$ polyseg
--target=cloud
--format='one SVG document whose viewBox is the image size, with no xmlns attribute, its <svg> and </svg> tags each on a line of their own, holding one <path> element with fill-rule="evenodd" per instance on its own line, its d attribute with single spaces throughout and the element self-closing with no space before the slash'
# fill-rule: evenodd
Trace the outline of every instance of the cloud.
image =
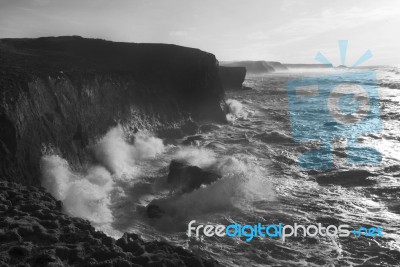
<svg viewBox="0 0 400 267">
<path fill-rule="evenodd" d="M 346 10 L 338 12 L 337 10 L 332 9 L 324 9 L 320 14 L 311 15 L 308 17 L 296 19 L 288 23 L 274 29 L 269 33 L 274 34 L 285 35 L 295 37 L 303 36 L 305 38 L 311 35 L 314 35 L 343 28 L 347 29 L 356 27 L 368 23 L 375 22 L 386 19 L 392 16 L 398 16 L 399 14 L 398 9 L 388 6 L 383 6 L 383 7 L 371 9 L 356 7 L 350 8 Z"/>
<path fill-rule="evenodd" d="M 367 42 L 372 46 L 382 41 L 376 40 L 372 40 L 371 36 L 376 35 L 378 30 L 382 37 L 382 32 L 381 28 L 387 25 L 385 32 L 394 32 L 392 27 L 394 20 L 398 21 L 399 11 L 400 2 L 383 5 L 359 5 L 354 7 L 339 5 L 318 6 L 317 8 L 307 7 L 308 11 L 303 13 L 300 9 L 298 14 L 294 14 L 290 19 L 270 22 L 268 27 L 267 24 L 256 26 L 246 36 L 245 41 L 236 52 L 237 55 L 245 54 L 250 58 L 260 58 L 264 56 L 272 55 L 274 59 L 291 61 L 296 60 L 295 57 L 299 57 L 298 61 L 307 61 L 307 58 L 311 58 L 316 45 L 320 48 L 331 41 L 330 35 L 335 41 L 338 38 L 352 37 L 353 43 Z M 390 42 L 399 43 L 398 37 L 392 35 Z M 292 5 L 296 3 L 290 1 Z"/>
</svg>

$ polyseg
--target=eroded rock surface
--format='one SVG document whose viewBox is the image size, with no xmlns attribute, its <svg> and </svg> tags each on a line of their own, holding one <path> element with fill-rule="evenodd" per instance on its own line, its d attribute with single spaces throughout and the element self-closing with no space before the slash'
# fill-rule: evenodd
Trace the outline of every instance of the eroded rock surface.
<svg viewBox="0 0 400 267">
<path fill-rule="evenodd" d="M 39 188 L 8 182 L 0 182 L 0 266 L 14 265 L 19 266 L 197 266 L 201 267 L 220 266 L 217 262 L 211 259 L 205 260 L 182 248 L 173 246 L 161 241 L 145 242 L 137 235 L 133 233 L 125 233 L 118 241 L 94 229 L 87 220 L 69 217 L 62 212 L 62 204 L 50 195 Z"/>
<path fill-rule="evenodd" d="M 211 171 L 204 170 L 197 166 L 191 166 L 185 163 L 180 162 L 175 160 L 172 160 L 169 167 L 169 173 L 167 179 L 172 188 L 183 193 L 187 193 L 199 188 L 203 185 L 207 185 L 212 183 L 216 181 L 222 177 L 221 175 Z"/>
</svg>

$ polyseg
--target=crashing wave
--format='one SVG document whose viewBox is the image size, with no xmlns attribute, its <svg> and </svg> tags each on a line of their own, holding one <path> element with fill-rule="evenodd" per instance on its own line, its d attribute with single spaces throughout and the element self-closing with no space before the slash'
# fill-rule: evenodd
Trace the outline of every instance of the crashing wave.
<svg viewBox="0 0 400 267">
<path fill-rule="evenodd" d="M 132 145 L 126 141 L 126 135 L 121 126 L 117 126 L 110 131 L 92 147 L 93 162 L 87 163 L 87 168 L 81 171 L 74 171 L 68 162 L 60 156 L 55 154 L 44 155 L 41 160 L 42 186 L 57 199 L 63 202 L 65 211 L 71 215 L 87 219 L 93 223 L 99 225 L 112 222 L 113 218 L 110 206 L 112 193 L 116 188 L 119 181 L 127 179 L 135 179 L 139 174 L 135 164 L 136 161 L 153 158 L 158 154 L 164 152 L 164 146 L 162 140 L 145 133 L 138 133 Z"/>
</svg>

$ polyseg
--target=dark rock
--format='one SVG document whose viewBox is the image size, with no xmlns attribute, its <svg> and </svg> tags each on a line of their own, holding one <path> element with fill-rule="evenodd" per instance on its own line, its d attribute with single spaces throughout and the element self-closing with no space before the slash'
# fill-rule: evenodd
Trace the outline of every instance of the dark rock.
<svg viewBox="0 0 400 267">
<path fill-rule="evenodd" d="M 164 44 L 149 44 L 119 43 L 95 39 L 89 39 L 74 37 L 51 37 L 32 39 L 0 39 L 0 91 L 2 98 L 0 105 L 0 179 L 32 185 L 39 185 L 41 152 L 43 144 L 56 144 L 65 159 L 78 168 L 84 160 L 84 150 L 86 145 L 105 133 L 118 122 L 133 122 L 132 129 L 144 129 L 156 131 L 168 125 L 179 125 L 191 118 L 226 122 L 225 113 L 224 92 L 219 75 L 218 63 L 214 55 L 196 49 Z M 196 134 L 196 126 L 192 124 L 183 126 L 183 133 L 188 134 Z"/>
<path fill-rule="evenodd" d="M 194 256 L 191 253 L 181 247 L 177 247 L 176 246 L 175 251 L 178 255 L 183 256 L 189 257 Z"/>
<path fill-rule="evenodd" d="M 129 252 L 133 254 L 134 255 L 140 255 L 144 253 L 145 251 L 142 246 L 143 242 L 141 240 L 136 234 L 130 233 L 124 233 L 124 234 L 121 238 L 116 241 L 116 245 L 117 245 L 122 248 L 124 252 Z"/>
<path fill-rule="evenodd" d="M 158 250 L 158 247 L 156 243 L 150 243 L 146 245 L 145 248 L 146 252 L 153 253 L 154 251 Z"/>
<path fill-rule="evenodd" d="M 25 257 L 29 255 L 30 251 L 31 250 L 26 247 L 22 246 L 16 246 L 9 249 L 11 250 L 7 251 L 9 252 L 10 256 L 14 257 L 19 258 Z"/>
<path fill-rule="evenodd" d="M 0 213 L 0 266 L 127 266 L 183 266 L 190 264 L 202 264 L 207 267 L 210 261 L 198 257 L 194 254 L 182 248 L 173 246 L 163 242 L 145 242 L 137 235 L 133 233 L 126 233 L 117 241 L 94 229 L 87 221 L 79 218 L 70 218 L 61 212 L 61 207 L 56 206 L 56 200 L 43 190 L 26 190 L 27 188 L 18 184 L 4 182 L 0 182 L 0 187 L 7 184 L 7 189 L 0 191 L 0 205 L 6 200 L 5 195 L 14 195 L 14 201 L 10 204 L 12 209 L 6 213 Z M 36 204 L 38 200 L 43 201 L 31 211 L 28 210 L 22 214 L 18 210 L 27 203 Z M 26 196 L 23 198 L 19 197 L 22 192 Z M 51 217 L 41 218 L 51 213 Z M 34 191 L 36 193 L 28 193 Z"/>
<path fill-rule="evenodd" d="M 18 234 L 15 232 L 19 229 L 15 229 L 10 227 L 10 228 L 15 230 L 11 231 L 8 231 L 4 233 L 0 234 L 1 240 L 4 242 L 20 242 L 22 241 L 22 237 Z M 1 227 L 6 229 L 11 225 L 6 225 L 4 226 Z"/>
<path fill-rule="evenodd" d="M 145 266 L 150 260 L 151 259 L 147 256 L 137 256 L 139 257 L 135 257 L 132 261 L 133 263 L 138 264 L 142 266 Z"/>
<path fill-rule="evenodd" d="M 33 266 L 46 266 L 50 263 L 59 261 L 59 258 L 54 255 L 47 253 L 41 253 L 32 257 L 30 261 Z"/>
<path fill-rule="evenodd" d="M 147 267 L 164 267 L 167 265 L 163 265 L 165 264 L 161 261 L 156 261 L 158 262 L 151 261 L 153 262 L 149 262 L 146 266 Z"/>
<path fill-rule="evenodd" d="M 219 71 L 221 79 L 222 84 L 225 89 L 225 90 L 236 89 L 241 89 L 246 76 L 246 68 L 244 67 L 227 67 L 219 66 Z"/>
<path fill-rule="evenodd" d="M 9 206 L 10 205 L 6 205 L 2 204 L 0 206 L 0 212 L 3 212 L 8 210 Z"/>
<path fill-rule="evenodd" d="M 24 204 L 26 205 L 22 205 L 20 208 L 21 211 L 29 211 L 33 212 L 34 211 L 43 209 L 43 205 L 37 204 Z"/>
<path fill-rule="evenodd" d="M 377 183 L 375 181 L 367 178 L 375 176 L 376 175 L 366 170 L 349 170 L 345 171 L 333 172 L 317 175 L 316 180 L 319 184 L 323 185 L 327 185 L 332 184 L 346 186 L 365 186 Z"/>
<path fill-rule="evenodd" d="M 183 256 L 181 257 L 184 262 L 187 266 L 196 267 L 204 267 L 204 265 L 201 259 L 197 257 L 190 256 L 190 257 Z"/>
<path fill-rule="evenodd" d="M 190 166 L 184 163 L 174 160 L 172 160 L 169 167 L 169 173 L 166 181 L 170 184 L 173 189 L 177 189 L 183 193 L 187 193 L 199 188 L 202 185 L 206 184 L 210 184 L 221 178 L 221 175 L 214 173 L 210 171 L 203 170 L 196 166 Z"/>
</svg>

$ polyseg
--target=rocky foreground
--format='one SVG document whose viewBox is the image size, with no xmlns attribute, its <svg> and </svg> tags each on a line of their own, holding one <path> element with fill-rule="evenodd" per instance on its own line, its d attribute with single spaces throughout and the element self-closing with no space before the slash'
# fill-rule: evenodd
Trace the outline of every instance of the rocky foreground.
<svg viewBox="0 0 400 267">
<path fill-rule="evenodd" d="M 219 266 L 218 262 L 211 260 L 205 260 L 182 248 L 173 246 L 163 242 L 144 242 L 138 235 L 131 233 L 125 233 L 118 241 L 94 229 L 88 221 L 78 218 L 72 218 L 62 213 L 62 203 L 40 188 L 29 186 L 24 186 L 9 182 L 0 182 L 0 266 L 14 265 L 19 266 L 190 266 L 196 267 Z"/>
</svg>

